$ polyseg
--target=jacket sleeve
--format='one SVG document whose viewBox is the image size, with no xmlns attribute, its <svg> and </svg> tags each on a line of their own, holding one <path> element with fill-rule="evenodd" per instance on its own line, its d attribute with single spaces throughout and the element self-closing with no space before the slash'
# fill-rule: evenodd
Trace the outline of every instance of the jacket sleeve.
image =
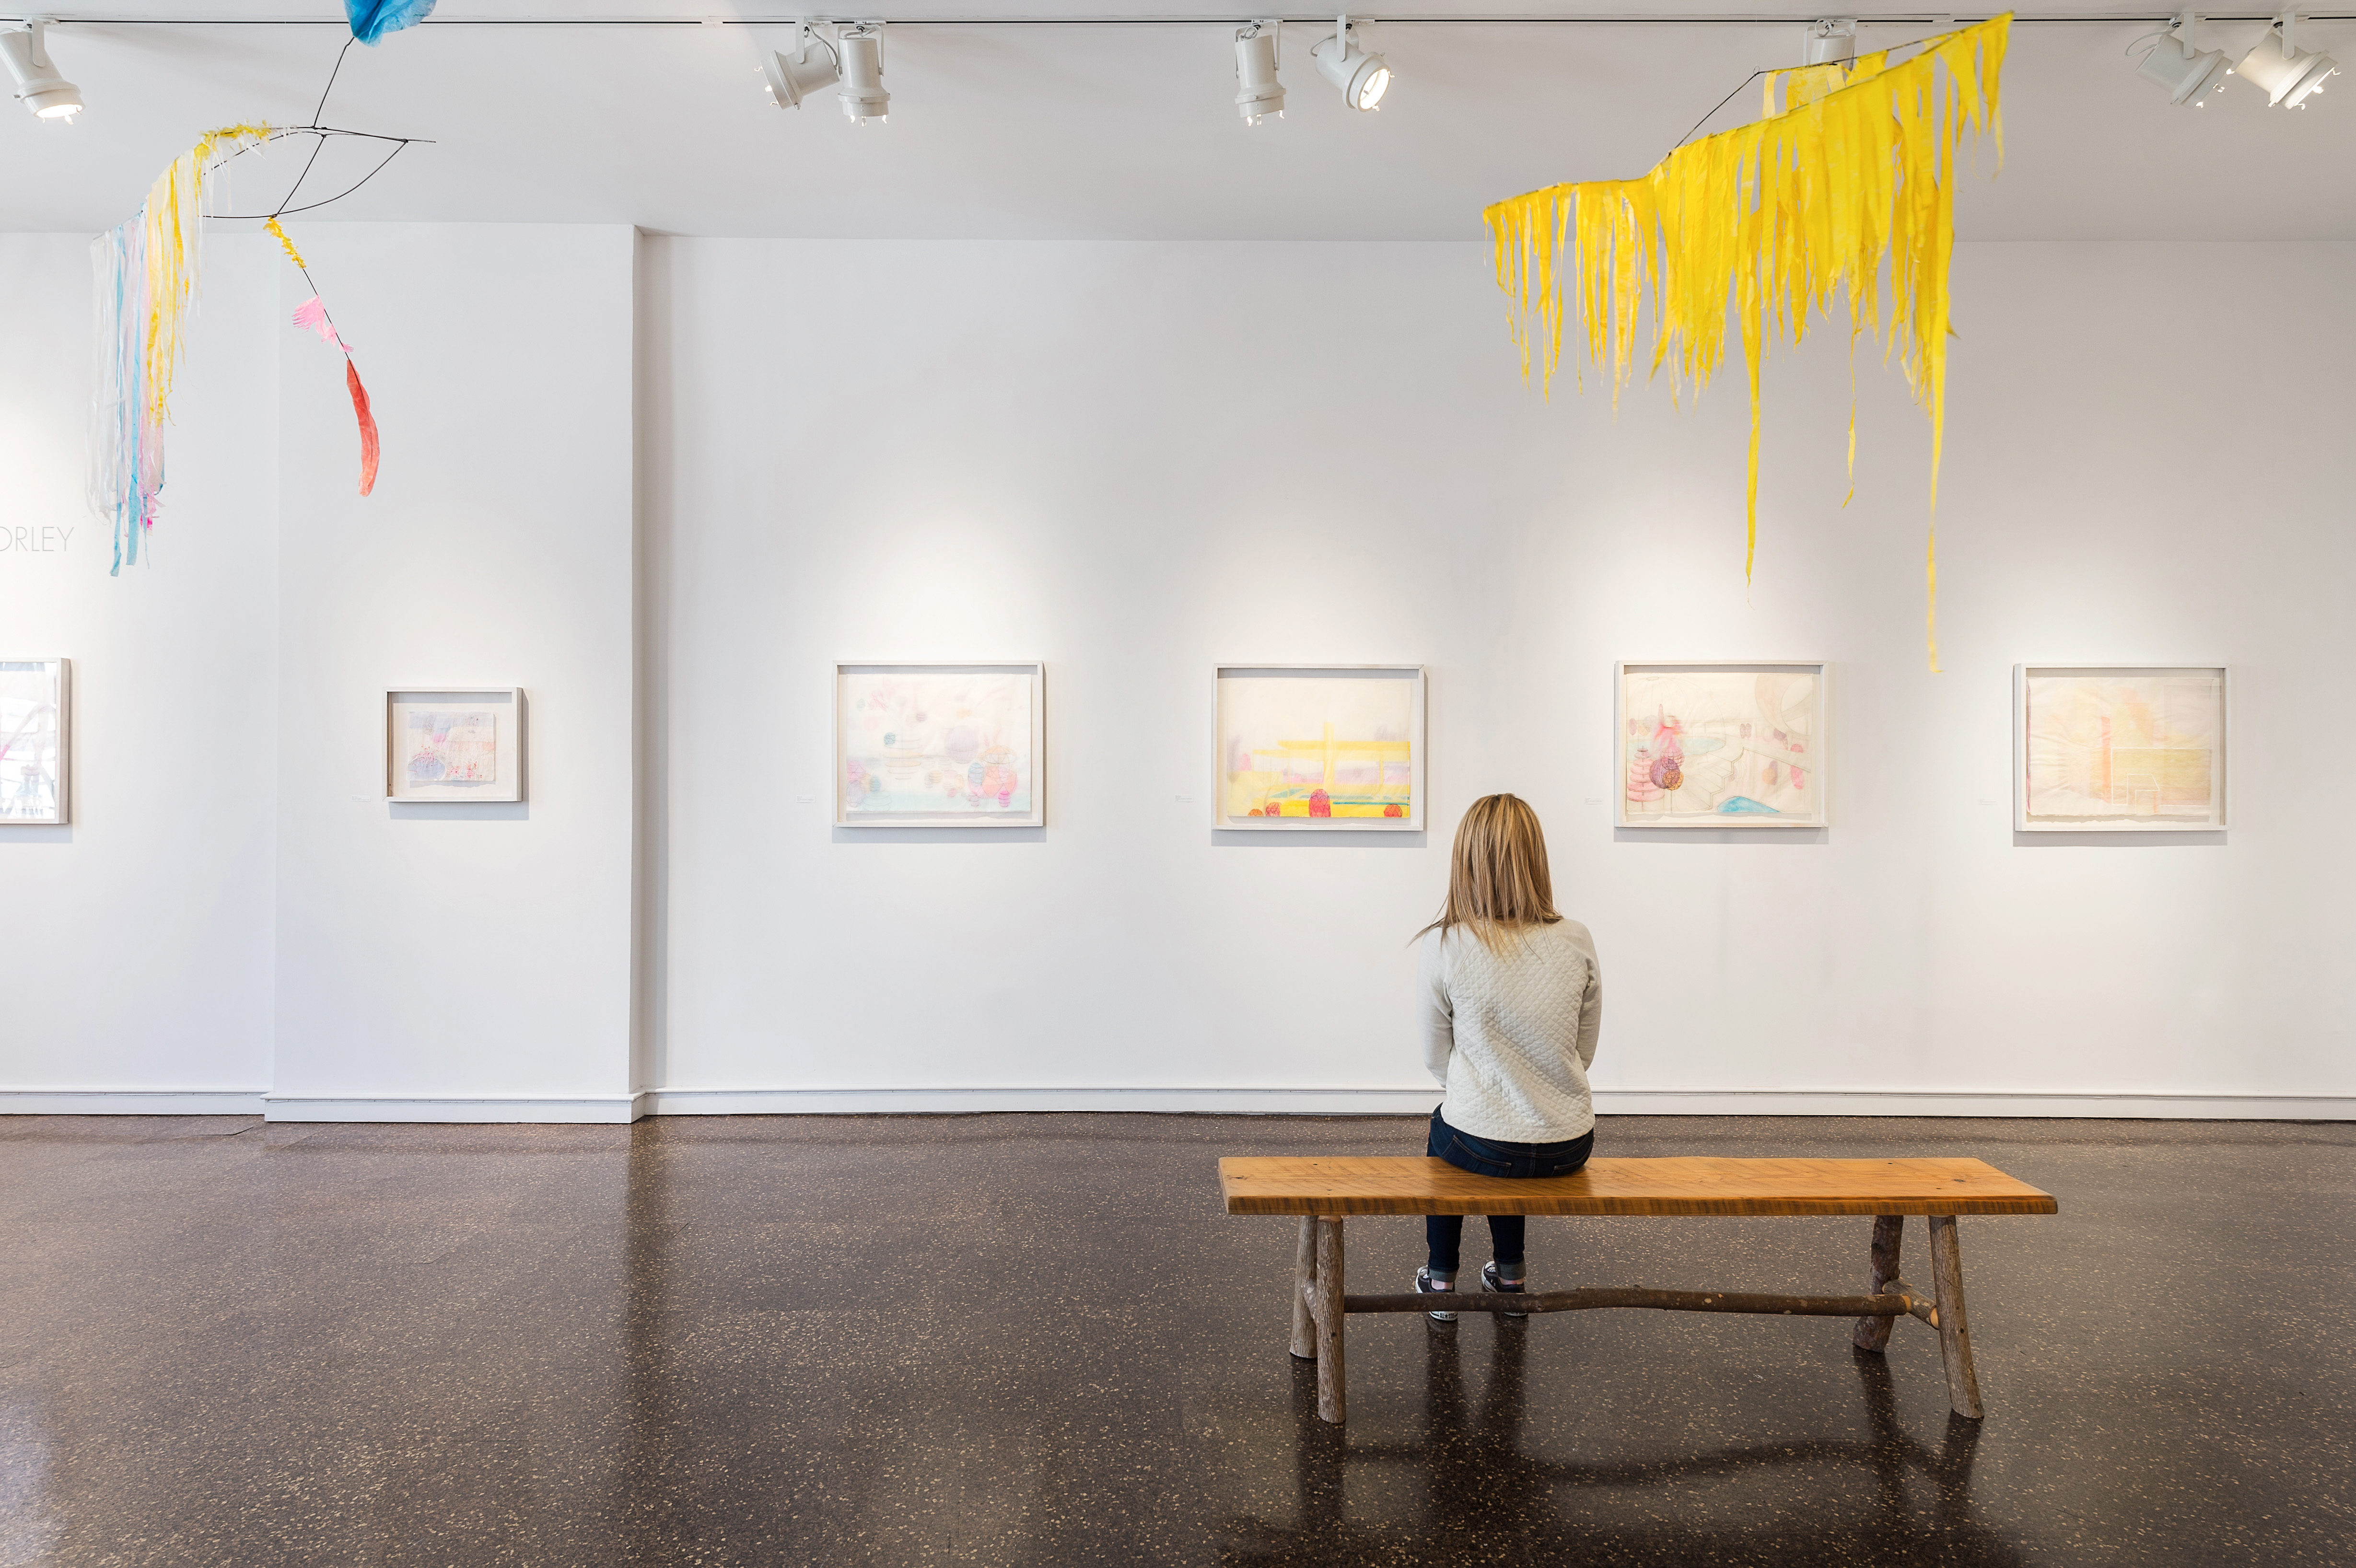
<svg viewBox="0 0 2356 1568">
<path fill-rule="evenodd" d="M 1418 1007 L 1425 1062 L 1434 1080 L 1446 1086 L 1448 1063 L 1453 1051 L 1452 1005 L 1446 990 L 1443 954 L 1444 932 L 1432 931 L 1419 944 Z"/>
<path fill-rule="evenodd" d="M 1600 966 L 1595 955 L 1591 937 L 1581 927 L 1582 947 L 1588 973 L 1586 987 L 1580 1008 L 1576 1051 L 1583 1071 L 1590 1069 L 1598 1048 L 1601 1007 L 1601 988 Z"/>
</svg>

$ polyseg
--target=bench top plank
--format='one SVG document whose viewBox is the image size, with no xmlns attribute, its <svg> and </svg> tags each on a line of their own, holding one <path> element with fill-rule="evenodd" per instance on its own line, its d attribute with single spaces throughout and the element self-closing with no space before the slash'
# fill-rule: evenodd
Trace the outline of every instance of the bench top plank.
<svg viewBox="0 0 2356 1568">
<path fill-rule="evenodd" d="M 1517 1179 L 1476 1176 L 1429 1157 L 1254 1157 L 1221 1158 L 1220 1179 L 1228 1214 L 1353 1215 L 1461 1213 L 1639 1215 L 2052 1214 L 2058 1211 L 2054 1198 L 1975 1158 L 1854 1159 L 1673 1157 L 1667 1158 L 1596 1158 L 1569 1177 Z"/>
</svg>

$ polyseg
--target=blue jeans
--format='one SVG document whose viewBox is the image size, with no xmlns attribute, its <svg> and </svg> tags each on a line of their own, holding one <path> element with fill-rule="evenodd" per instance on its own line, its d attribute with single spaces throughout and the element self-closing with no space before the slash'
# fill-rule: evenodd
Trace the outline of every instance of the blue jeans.
<svg viewBox="0 0 2356 1568">
<path fill-rule="evenodd" d="M 1552 1144 L 1522 1144 L 1480 1138 L 1449 1125 L 1437 1106 L 1431 1115 L 1428 1154 L 1473 1174 L 1515 1179 L 1541 1178 L 1573 1174 L 1588 1162 L 1594 1142 L 1593 1129 L 1575 1139 Z M 1464 1215 L 1427 1215 L 1429 1268 L 1433 1274 L 1452 1275 L 1459 1270 Z M 1516 1273 L 1525 1257 L 1526 1216 L 1518 1215 L 1486 1215 L 1492 1237 L 1493 1255 L 1502 1273 Z"/>
</svg>

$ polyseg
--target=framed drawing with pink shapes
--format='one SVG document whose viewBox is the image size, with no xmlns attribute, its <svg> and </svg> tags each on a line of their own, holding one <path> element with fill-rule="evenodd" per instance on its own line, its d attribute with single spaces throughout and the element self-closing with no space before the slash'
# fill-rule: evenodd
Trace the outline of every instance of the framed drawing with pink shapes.
<svg viewBox="0 0 2356 1568">
<path fill-rule="evenodd" d="M 1826 665 L 1822 661 L 1626 661 L 1615 666 L 1615 826 L 1647 828 L 1772 829 L 1822 827 L 1827 824 Z"/>
<path fill-rule="evenodd" d="M 520 688 L 391 688 L 385 693 L 385 796 L 395 803 L 511 803 L 524 800 L 524 698 Z"/>
<path fill-rule="evenodd" d="M 835 825 L 840 827 L 1039 827 L 1044 825 L 1044 665 L 1038 661 L 958 663 L 838 663 L 835 667 Z"/>
<path fill-rule="evenodd" d="M 0 659 L 0 826 L 66 826 L 70 820 L 70 794 L 68 779 L 69 661 L 61 657 Z"/>
</svg>

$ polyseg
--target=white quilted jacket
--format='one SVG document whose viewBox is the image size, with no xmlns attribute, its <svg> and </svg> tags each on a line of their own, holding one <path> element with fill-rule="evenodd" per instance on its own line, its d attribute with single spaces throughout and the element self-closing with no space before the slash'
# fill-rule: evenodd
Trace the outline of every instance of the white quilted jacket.
<svg viewBox="0 0 2356 1568">
<path fill-rule="evenodd" d="M 1426 1063 L 1445 1090 L 1441 1114 L 1449 1125 L 1476 1136 L 1514 1143 L 1544 1144 L 1576 1139 L 1595 1125 L 1587 1075 L 1597 1048 L 1601 1013 L 1600 972 L 1591 938 L 1585 925 L 1567 920 L 1521 928 L 1492 953 L 1463 927 L 1428 933 L 1419 946 L 1419 990 Z"/>
</svg>

